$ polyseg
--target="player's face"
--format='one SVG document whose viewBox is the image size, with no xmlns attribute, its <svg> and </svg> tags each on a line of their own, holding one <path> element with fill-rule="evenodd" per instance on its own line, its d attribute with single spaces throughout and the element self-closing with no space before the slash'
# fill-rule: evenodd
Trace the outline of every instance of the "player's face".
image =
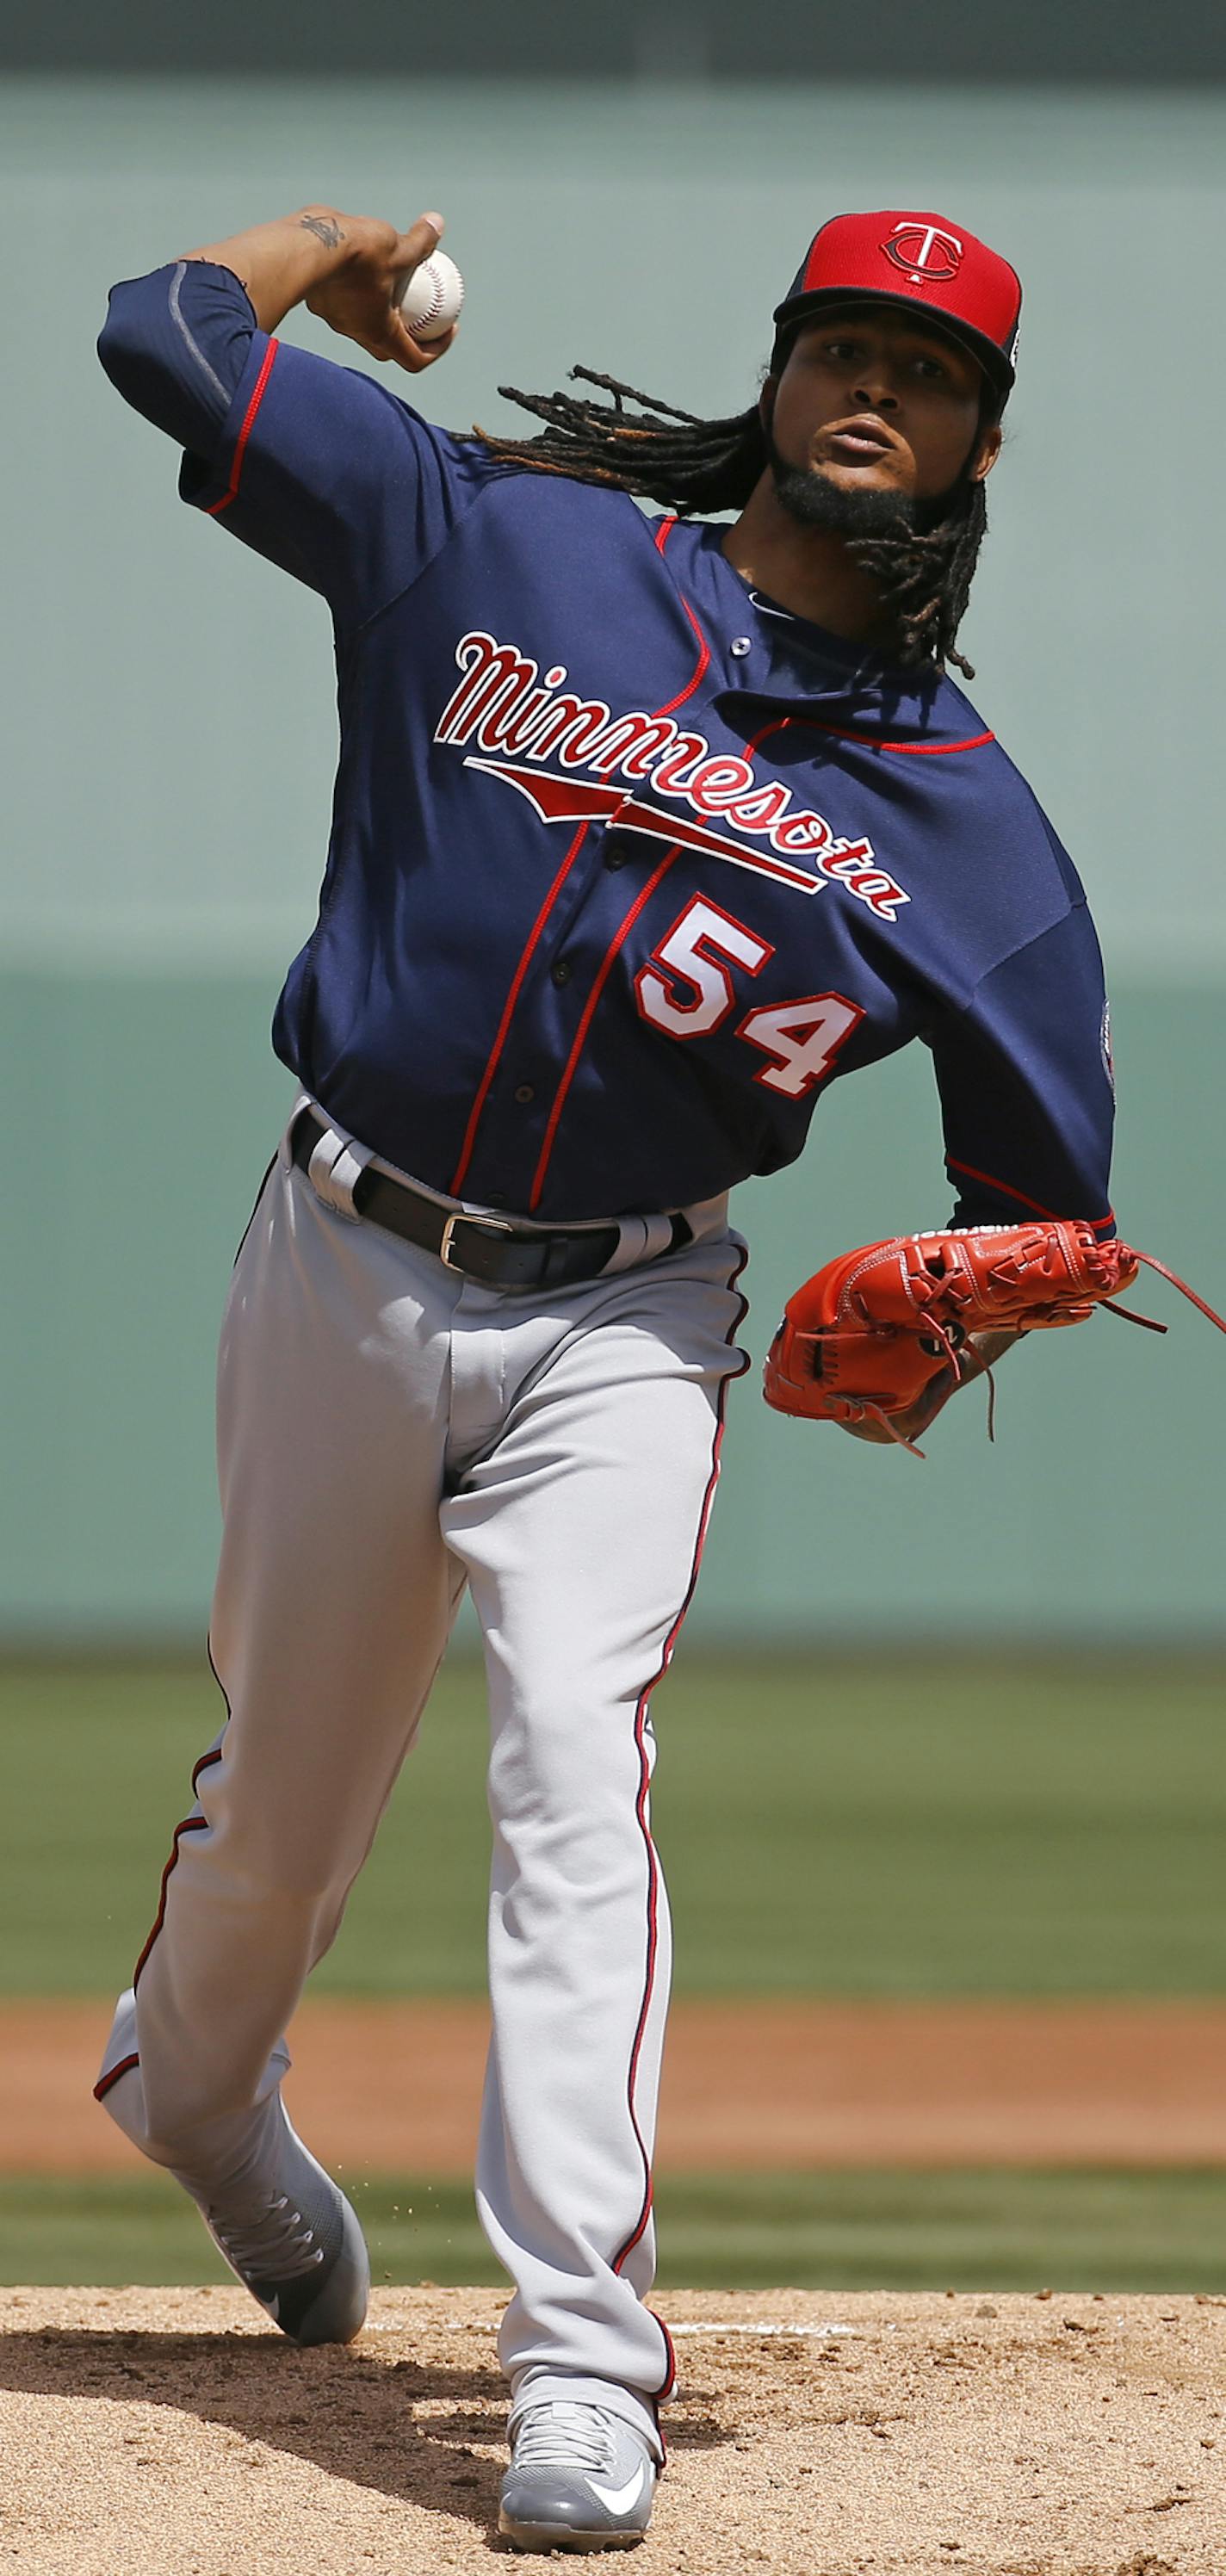
<svg viewBox="0 0 1226 2576">
<path fill-rule="evenodd" d="M 1002 441 L 999 427 L 979 428 L 984 377 L 971 354 L 896 306 L 850 303 L 823 313 L 796 335 L 780 377 L 768 384 L 765 396 L 775 451 L 789 466 L 813 472 L 846 491 L 921 500 L 945 493 L 967 469 L 977 480 L 990 470 Z"/>
</svg>

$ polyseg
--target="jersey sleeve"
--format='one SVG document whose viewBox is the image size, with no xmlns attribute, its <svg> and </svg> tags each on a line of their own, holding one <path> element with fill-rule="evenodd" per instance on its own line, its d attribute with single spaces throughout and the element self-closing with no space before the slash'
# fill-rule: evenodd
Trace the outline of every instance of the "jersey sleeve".
<svg viewBox="0 0 1226 2576">
<path fill-rule="evenodd" d="M 341 629 L 359 626 L 405 590 L 432 561 L 492 470 L 478 446 L 449 438 L 373 379 L 266 334 L 257 325 L 245 290 L 231 271 L 209 262 L 181 261 L 114 288 L 99 348 L 102 365 L 123 396 L 182 446 L 180 497 L 326 598 Z"/>
<path fill-rule="evenodd" d="M 977 986 L 968 1004 L 928 1033 L 941 1097 L 948 1174 L 957 1194 L 953 1225 L 1020 1222 L 1028 1214 L 1089 1220 L 1105 1239 L 1115 1231 L 1108 1196 L 1114 1109 L 1108 1017 L 1099 947 L 1086 905 L 1081 899 L 1063 918 L 996 966 Z"/>
</svg>

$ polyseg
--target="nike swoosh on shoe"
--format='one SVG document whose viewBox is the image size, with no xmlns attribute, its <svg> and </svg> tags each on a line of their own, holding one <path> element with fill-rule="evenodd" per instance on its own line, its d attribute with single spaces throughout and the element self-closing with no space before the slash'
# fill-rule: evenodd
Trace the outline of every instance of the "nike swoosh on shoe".
<svg viewBox="0 0 1226 2576">
<path fill-rule="evenodd" d="M 589 2474 L 586 2481 L 594 2495 L 611 2513 L 621 2513 L 630 2509 L 638 2499 L 648 2472 L 646 2463 L 640 2463 L 632 2478 L 623 2486 L 615 2489 L 602 2486 L 595 2477 Z"/>
</svg>

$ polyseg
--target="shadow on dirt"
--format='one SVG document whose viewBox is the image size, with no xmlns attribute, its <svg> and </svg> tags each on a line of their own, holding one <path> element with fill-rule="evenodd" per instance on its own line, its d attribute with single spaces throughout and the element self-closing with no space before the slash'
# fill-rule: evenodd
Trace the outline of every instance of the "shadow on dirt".
<svg viewBox="0 0 1226 2576">
<path fill-rule="evenodd" d="M 301 2351 L 276 2335 L 48 2328 L 0 2334 L 0 2389 L 63 2398 L 95 2398 L 178 2410 L 279 2452 L 304 2459 L 333 2476 L 426 2509 L 449 2513 L 488 2529 L 496 2517 L 498 2484 L 505 2461 L 506 2385 L 498 2369 L 379 2357 L 361 2346 Z M 710 2410 L 711 2393 L 690 2387 L 684 2416 L 668 2425 L 669 2450 L 709 2449 L 736 2437 Z"/>
</svg>

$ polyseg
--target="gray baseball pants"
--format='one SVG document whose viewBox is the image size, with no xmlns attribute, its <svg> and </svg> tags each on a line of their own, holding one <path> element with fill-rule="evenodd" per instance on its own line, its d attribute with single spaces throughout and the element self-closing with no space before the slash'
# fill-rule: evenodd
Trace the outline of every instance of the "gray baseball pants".
<svg viewBox="0 0 1226 2576">
<path fill-rule="evenodd" d="M 467 1582 L 483 1632 L 491 1724 L 489 1969 L 493 2022 L 477 2159 L 477 2207 L 490 2242 L 515 2282 L 498 2347 L 514 2398 L 586 2395 L 623 2413 L 660 2449 L 654 2407 L 672 2380 L 669 2337 L 644 2301 L 655 2270 L 650 2167 L 669 1978 L 668 1905 L 648 1821 L 654 1744 L 647 1698 L 668 1659 L 694 1580 L 716 1476 L 725 1387 L 747 1362 L 735 1346 L 743 1249 L 719 1201 L 693 1213 L 696 1240 L 650 1262 L 628 1228 L 619 1268 L 581 1286 L 527 1294 L 486 1289 L 353 1214 L 342 1174 L 319 1193 L 282 1144 L 239 1254 L 224 1320 L 219 1363 L 219 1463 L 224 1533 L 210 1638 L 229 1721 L 193 1776 L 197 1805 L 177 1840 L 154 1935 L 116 2015 L 99 2086 L 107 2109 L 148 2157 L 200 2178 L 226 2177 L 248 2164 L 290 2060 L 283 2035 L 311 1968 L 328 1949 L 421 1716 Z"/>
</svg>

